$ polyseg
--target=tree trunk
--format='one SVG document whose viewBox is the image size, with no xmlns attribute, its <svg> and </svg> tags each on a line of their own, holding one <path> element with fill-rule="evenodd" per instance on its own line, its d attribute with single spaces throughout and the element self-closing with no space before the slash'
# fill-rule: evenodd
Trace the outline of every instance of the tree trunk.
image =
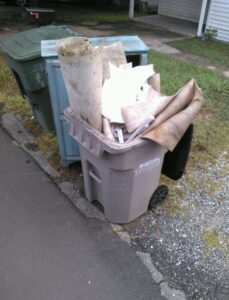
<svg viewBox="0 0 229 300">
<path fill-rule="evenodd" d="M 130 19 L 134 17 L 134 3 L 135 1 L 134 0 L 130 0 L 129 7 L 129 17 Z"/>
</svg>

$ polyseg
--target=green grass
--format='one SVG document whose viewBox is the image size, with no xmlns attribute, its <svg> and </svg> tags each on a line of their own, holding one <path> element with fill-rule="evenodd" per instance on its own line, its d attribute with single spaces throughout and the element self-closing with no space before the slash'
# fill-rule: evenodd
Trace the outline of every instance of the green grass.
<svg viewBox="0 0 229 300">
<path fill-rule="evenodd" d="M 196 38 L 191 38 L 182 40 L 169 42 L 168 44 L 182 51 L 203 57 L 215 63 L 221 64 L 227 66 L 229 66 L 229 44 L 222 43 L 214 41 L 206 40 L 204 40 L 204 41 L 199 38 L 194 37 Z"/>
<path fill-rule="evenodd" d="M 26 101 L 21 97 L 20 92 L 18 88 L 15 80 L 11 72 L 7 66 L 2 56 L 0 54 L 0 100 L 4 102 L 5 106 L 3 107 L 2 112 L 10 112 L 26 117 L 30 117 L 32 116 L 32 112 L 30 107 Z"/>
<path fill-rule="evenodd" d="M 8 13 L 4 13 L 0 12 L 0 24 L 2 25 L 6 23 L 11 20 L 11 18 L 9 14 Z"/>
<path fill-rule="evenodd" d="M 211 71 L 205 70 L 195 65 L 179 61 L 153 51 L 150 51 L 149 58 L 149 62 L 154 64 L 155 70 L 161 74 L 162 92 L 168 95 L 172 95 L 188 82 L 190 79 L 194 78 L 202 90 L 205 96 L 205 101 L 204 106 L 195 121 L 195 127 L 190 164 L 193 166 L 198 166 L 202 168 L 206 163 L 207 161 L 212 162 L 216 161 L 220 152 L 224 150 L 228 150 L 229 140 L 229 80 Z"/>
<path fill-rule="evenodd" d="M 6 11 L 4 12 L 0 12 L 0 27 L 1 29 L 1 25 L 5 25 L 17 22 L 21 23 L 21 16 L 20 12 L 12 12 Z"/>
<path fill-rule="evenodd" d="M 67 9 L 65 9 L 57 10 L 57 12 L 56 21 L 68 24 L 79 24 L 83 22 L 96 22 L 101 23 L 114 24 L 125 23 L 129 21 L 128 14 L 128 10 L 122 10 L 115 8 L 105 8 L 107 9 L 100 8 L 102 9 L 95 8 L 91 9 L 79 7 L 76 7 L 71 10 Z M 137 11 L 136 16 L 142 16 L 143 14 L 144 13 L 138 12 Z"/>
<path fill-rule="evenodd" d="M 86 21 L 91 22 L 108 23 L 112 23 L 127 22 L 128 20 L 128 13 L 126 12 L 116 13 L 112 11 L 104 11 L 102 12 L 98 10 L 99 11 L 93 11 L 83 10 L 68 12 L 70 11 L 61 10 L 58 14 L 56 18 L 57 23 L 58 22 L 62 22 L 67 24 L 71 23 L 72 24 L 79 24 Z"/>
<path fill-rule="evenodd" d="M 153 63 L 156 71 L 161 74 L 162 92 L 168 95 L 174 94 L 192 78 L 194 78 L 203 91 L 206 99 L 203 109 L 196 118 L 195 123 L 195 134 L 194 134 L 190 164 L 193 166 L 205 167 L 207 161 L 212 162 L 216 161 L 220 152 L 224 150 L 228 150 L 229 140 L 229 80 L 211 71 L 205 70 L 195 65 L 178 61 L 167 56 L 150 50 L 149 57 L 149 63 Z M 1 112 L 12 112 L 21 116 L 25 119 L 31 118 L 32 114 L 30 107 L 21 96 L 15 81 L 2 56 L 0 56 L 0 100 L 6 103 Z M 52 141 L 54 150 L 56 153 L 56 143 Z M 45 143 L 46 136 L 44 136 L 44 145 Z"/>
</svg>

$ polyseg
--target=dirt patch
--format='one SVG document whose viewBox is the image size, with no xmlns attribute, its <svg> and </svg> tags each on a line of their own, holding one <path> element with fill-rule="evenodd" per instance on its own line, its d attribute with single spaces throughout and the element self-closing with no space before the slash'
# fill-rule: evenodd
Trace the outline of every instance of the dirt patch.
<svg viewBox="0 0 229 300">
<path fill-rule="evenodd" d="M 197 56 L 195 55 L 182 52 L 175 54 L 171 54 L 171 56 L 179 60 L 191 63 L 193 63 L 206 69 L 212 69 L 212 71 L 218 72 L 218 73 L 223 75 L 223 72 L 227 71 L 229 69 L 219 64 L 213 63 L 213 62 L 202 57 Z"/>
<path fill-rule="evenodd" d="M 102 36 L 111 36 L 115 35 L 115 30 L 101 30 L 96 28 L 96 26 L 86 26 L 68 25 L 68 29 L 69 28 L 73 31 L 77 32 L 78 34 L 83 35 L 87 37 Z"/>
</svg>

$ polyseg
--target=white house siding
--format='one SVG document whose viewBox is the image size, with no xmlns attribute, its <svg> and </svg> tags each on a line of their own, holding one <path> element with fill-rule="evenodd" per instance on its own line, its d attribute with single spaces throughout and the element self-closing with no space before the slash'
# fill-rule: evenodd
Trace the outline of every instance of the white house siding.
<svg viewBox="0 0 229 300">
<path fill-rule="evenodd" d="M 199 20 L 202 2 L 202 0 L 160 0 L 159 3 L 159 9 L 158 14 L 161 15 L 168 16 L 180 19 L 194 22 L 198 22 Z"/>
<path fill-rule="evenodd" d="M 229 0 L 212 0 L 211 3 L 209 10 L 206 27 L 207 28 L 217 29 L 217 39 L 222 41 L 229 42 Z"/>
</svg>

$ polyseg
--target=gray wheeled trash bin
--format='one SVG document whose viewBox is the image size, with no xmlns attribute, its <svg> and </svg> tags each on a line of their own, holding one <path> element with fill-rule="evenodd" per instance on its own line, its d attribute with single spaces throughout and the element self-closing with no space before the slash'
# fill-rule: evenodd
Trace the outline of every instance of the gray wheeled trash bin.
<svg viewBox="0 0 229 300">
<path fill-rule="evenodd" d="M 64 26 L 58 26 L 50 25 L 14 34 L 0 40 L 0 47 L 3 52 L 6 59 L 7 63 L 14 75 L 22 95 L 28 101 L 31 106 L 36 119 L 44 129 L 50 131 L 54 130 L 54 124 L 50 100 L 47 79 L 45 71 L 44 62 L 41 56 L 41 40 L 48 39 L 59 39 L 65 37 L 76 35 L 75 33 Z"/>
<path fill-rule="evenodd" d="M 142 214 L 147 211 L 150 199 L 154 192 L 158 187 L 164 155 L 167 151 L 165 148 L 149 140 L 139 138 L 127 144 L 121 144 L 111 141 L 102 134 L 90 126 L 75 115 L 69 106 L 64 113 L 66 119 L 70 126 L 70 134 L 79 144 L 81 160 L 83 170 L 86 198 L 90 201 L 96 200 L 103 205 L 106 218 L 115 223 L 128 223 Z"/>
</svg>

